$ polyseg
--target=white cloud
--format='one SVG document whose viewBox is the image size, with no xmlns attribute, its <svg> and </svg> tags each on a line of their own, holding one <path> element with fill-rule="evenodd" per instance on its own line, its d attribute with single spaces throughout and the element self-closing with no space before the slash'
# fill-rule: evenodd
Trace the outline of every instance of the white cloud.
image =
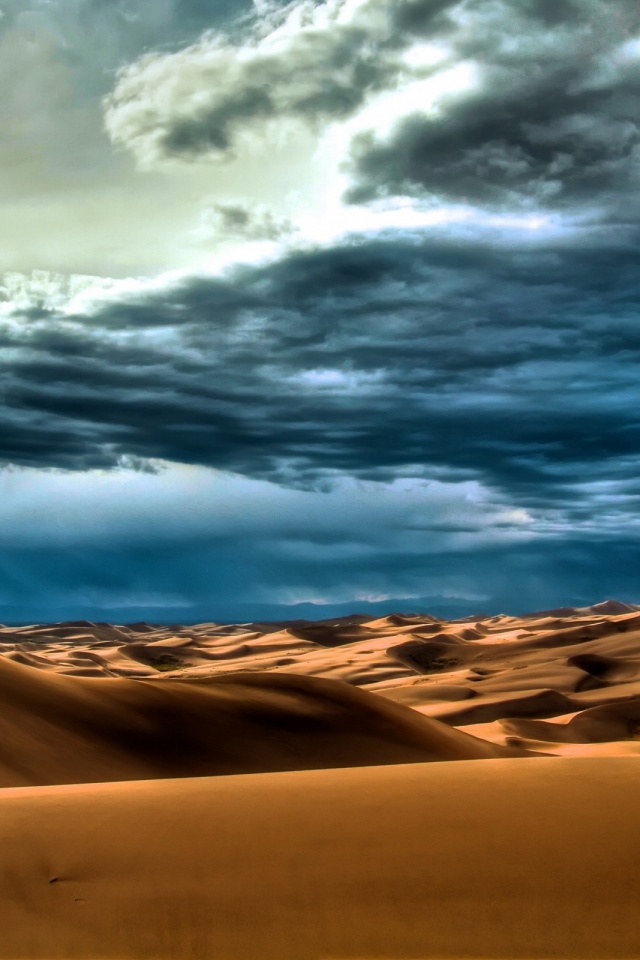
<svg viewBox="0 0 640 960">
<path fill-rule="evenodd" d="M 0 275 L 0 313 L 6 313 L 38 307 L 47 310 L 62 310 L 73 309 L 81 304 L 89 294 L 97 291 L 104 292 L 110 289 L 114 282 L 106 278 L 86 275 L 67 275 L 46 270 L 35 270 L 28 274 L 13 271 Z"/>
<path fill-rule="evenodd" d="M 208 32 L 195 44 L 171 54 L 150 53 L 121 71 L 114 91 L 105 101 L 105 126 L 113 142 L 132 150 L 140 167 L 147 168 L 160 163 L 202 157 L 226 160 L 240 151 L 263 149 L 265 142 L 289 138 L 299 122 L 315 123 L 318 119 L 351 114 L 388 70 L 376 47 L 384 38 L 386 0 L 368 0 L 356 3 L 351 0 L 328 0 L 321 4 L 305 2 L 291 4 L 274 24 L 275 12 L 238 43 Z"/>
</svg>

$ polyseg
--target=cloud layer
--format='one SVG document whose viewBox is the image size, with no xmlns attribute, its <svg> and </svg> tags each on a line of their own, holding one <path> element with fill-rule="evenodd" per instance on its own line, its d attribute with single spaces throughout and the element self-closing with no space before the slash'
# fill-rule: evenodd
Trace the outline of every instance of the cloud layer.
<svg viewBox="0 0 640 960">
<path fill-rule="evenodd" d="M 499 209 L 548 209 L 628 217 L 627 201 L 637 194 L 640 157 L 640 12 L 625 0 L 568 0 L 552 3 L 542 0 L 438 0 L 329 0 L 317 5 L 302 0 L 283 8 L 269 6 L 253 28 L 228 39 L 208 32 L 197 43 L 170 54 L 151 53 L 125 68 L 106 104 L 106 127 L 114 142 L 130 149 L 142 166 L 203 157 L 227 161 L 243 150 L 258 150 L 299 123 L 318 130 L 331 124 L 347 123 L 346 156 L 350 170 L 347 200 L 359 204 L 386 197 L 406 196 Z"/>
<path fill-rule="evenodd" d="M 206 33 L 197 43 L 170 54 L 151 53 L 122 70 L 116 87 L 106 102 L 106 128 L 113 141 L 131 149 L 142 166 L 150 166 L 164 159 L 188 159 L 203 155 L 224 159 L 233 155 L 240 144 L 245 147 L 253 126 L 299 120 L 311 123 L 349 116 L 359 107 L 369 92 L 381 89 L 390 77 L 390 70 L 380 52 L 384 45 L 387 1 L 328 0 L 320 5 L 304 0 L 281 9 L 276 5 L 264 9 L 252 32 L 234 41 L 217 33 Z"/>
<path fill-rule="evenodd" d="M 627 0 L 302 0 L 237 4 L 184 0 L 7 2 L 0 32 L 0 77 L 9 91 L 5 108 L 17 122 L 11 150 L 0 155 L 11 203 L 18 180 L 41 197 L 37 218 L 14 203 L 6 229 L 30 250 L 51 249 L 54 263 L 69 242 L 93 248 L 90 259 L 68 273 L 91 272 L 103 255 L 122 277 L 138 273 L 146 238 L 171 252 L 173 274 L 132 279 L 13 272 L 0 284 L 0 462 L 3 604 L 27 603 L 36 582 L 43 596 L 121 609 L 160 608 L 162 595 L 181 609 L 205 611 L 208 597 L 234 605 L 311 600 L 339 603 L 363 597 L 438 597 L 495 609 L 512 589 L 512 608 L 599 599 L 608 592 L 633 600 L 640 494 L 638 211 L 640 147 L 640 11 Z M 49 192 L 71 217 L 69 229 L 51 230 Z"/>
<path fill-rule="evenodd" d="M 625 216 L 625 201 L 637 194 L 640 166 L 640 10 L 624 2 L 514 2 L 487 1 L 449 4 L 440 33 L 454 61 L 473 64 L 477 82 L 459 94 L 445 95 L 433 110 L 416 110 L 400 120 L 389 136 L 380 138 L 374 130 L 359 134 L 352 148 L 355 181 L 349 199 L 359 202 L 393 194 L 419 194 L 490 207 L 582 211 L 593 208 L 601 215 Z M 430 5 L 414 3 L 414 27 L 420 25 L 419 8 L 429 12 Z M 424 33 L 434 37 L 428 25 Z"/>
<path fill-rule="evenodd" d="M 635 403 L 639 342 L 635 323 L 640 297 L 635 268 L 635 236 L 592 235 L 582 247 L 562 237 L 521 238 L 510 246 L 450 235 L 441 236 L 394 234 L 325 249 L 299 250 L 263 266 L 237 268 L 224 277 L 191 277 L 166 287 L 155 285 L 100 300 L 84 313 L 41 306 L 9 310 L 0 329 L 0 346 L 5 356 L 0 456 L 7 463 L 78 470 L 116 465 L 124 455 L 203 465 L 295 486 L 316 487 L 343 475 L 387 481 L 400 476 L 476 479 L 522 506 L 580 516 L 580 490 L 591 484 L 609 484 L 615 503 L 627 510 L 634 494 L 640 424 Z"/>
<path fill-rule="evenodd" d="M 159 465 L 159 474 L 141 474 L 126 468 L 110 472 L 58 473 L 16 469 L 0 474 L 0 620 L 12 622 L 86 617 L 120 622 L 146 618 L 158 623 L 332 616 L 356 610 L 421 610 L 454 617 L 501 610 L 518 612 L 566 603 L 580 604 L 612 594 L 632 601 L 637 594 L 638 544 L 627 534 L 606 538 L 596 535 L 541 537 L 498 504 L 474 482 L 452 484 L 400 481 L 387 485 L 343 480 L 331 493 L 298 491 L 202 469 Z"/>
</svg>

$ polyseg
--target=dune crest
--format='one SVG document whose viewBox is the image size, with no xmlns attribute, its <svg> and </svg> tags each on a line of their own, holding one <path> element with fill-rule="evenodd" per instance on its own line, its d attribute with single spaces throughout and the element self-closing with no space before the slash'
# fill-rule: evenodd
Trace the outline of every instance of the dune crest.
<svg viewBox="0 0 640 960">
<path fill-rule="evenodd" d="M 121 679 L 91 679 L 62 675 L 0 658 L 0 787 L 200 776 L 318 768 L 486 758 L 515 755 L 520 752 L 478 739 L 407 708 L 348 685 L 324 679 L 265 673 L 233 674 L 220 677 L 150 682 Z"/>
</svg>

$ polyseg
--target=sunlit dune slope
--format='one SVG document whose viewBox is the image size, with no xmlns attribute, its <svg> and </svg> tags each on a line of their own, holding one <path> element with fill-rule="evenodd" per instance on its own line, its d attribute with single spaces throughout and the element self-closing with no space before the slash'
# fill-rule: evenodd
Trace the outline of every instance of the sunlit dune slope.
<svg viewBox="0 0 640 960">
<path fill-rule="evenodd" d="M 555 758 L 400 766 L 135 783 L 8 790 L 0 793 L 0 897 L 2 908 L 0 958 L 15 960 L 264 960 L 483 958 L 619 958 L 640 956 L 638 905 L 640 901 L 640 834 L 637 828 L 640 788 L 636 759 L 561 760 Z"/>
<path fill-rule="evenodd" d="M 191 776 L 493 757 L 505 754 L 503 749 L 423 717 L 408 708 L 341 683 L 315 678 L 268 674 L 239 674 L 213 679 L 171 680 L 159 683 L 121 679 L 89 679 L 70 677 L 0 659 L 0 786 Z"/>
<path fill-rule="evenodd" d="M 172 709 L 200 711 L 204 682 L 253 674 L 283 678 L 338 680 L 502 747 L 560 755 L 636 753 L 635 742 L 640 743 L 640 724 L 624 719 L 640 706 L 640 607 L 626 603 L 607 601 L 580 608 L 562 608 L 519 617 L 502 615 L 447 622 L 424 614 L 396 614 L 370 619 L 362 614 L 319 621 L 161 626 L 144 623 L 114 625 L 84 621 L 19 627 L 0 627 L 0 662 L 24 665 L 43 675 L 82 679 L 83 698 L 95 701 L 103 713 L 109 697 L 122 698 L 127 715 L 133 715 L 135 757 L 122 755 L 122 737 L 109 734 L 99 756 L 114 751 L 113 776 L 185 775 L 210 771 L 211 748 L 194 747 L 210 734 L 182 734 L 183 719 L 168 721 Z M 270 747 L 259 755 L 273 757 L 278 749 L 307 766 L 352 762 L 355 755 L 370 763 L 387 750 L 387 734 L 380 739 L 371 732 L 366 750 L 350 751 L 354 731 L 326 750 L 315 736 L 313 750 L 307 755 L 308 744 L 277 740 L 272 729 Z M 140 710 L 153 709 L 160 720 L 140 719 L 123 691 L 134 691 L 124 680 L 144 681 L 144 687 L 158 687 L 158 693 L 141 693 Z M 241 750 L 223 761 L 218 740 L 215 771 L 236 772 Z M 169 726 L 164 753 L 158 749 L 154 736 L 159 724 Z M 284 762 L 271 759 L 255 769 L 281 769 Z M 611 707 L 604 727 L 592 710 Z M 175 682 L 193 682 L 191 706 L 187 706 L 185 687 Z M 171 745 L 174 735 L 183 746 L 184 763 Z M 144 735 L 134 732 L 143 724 L 149 757 L 142 763 Z M 102 693 L 106 679 L 117 683 L 110 695 Z M 571 719 L 583 713 L 585 722 Z M 567 730 L 556 729 L 571 721 Z"/>
</svg>

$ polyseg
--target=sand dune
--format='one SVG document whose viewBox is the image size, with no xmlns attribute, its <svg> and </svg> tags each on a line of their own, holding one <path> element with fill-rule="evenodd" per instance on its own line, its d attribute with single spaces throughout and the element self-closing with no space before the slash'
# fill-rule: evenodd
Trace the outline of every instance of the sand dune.
<svg viewBox="0 0 640 960">
<path fill-rule="evenodd" d="M 636 740 L 640 741 L 640 698 L 628 701 L 586 709 L 573 716 L 565 723 L 551 723 L 538 720 L 503 720 L 502 725 L 507 732 L 555 743 L 599 743 L 617 741 Z"/>
<path fill-rule="evenodd" d="M 239 674 L 332 679 L 377 695 L 379 701 L 393 701 L 412 711 L 455 727 L 472 728 L 494 745 L 536 740 L 549 732 L 550 751 L 556 750 L 558 742 L 544 723 L 554 718 L 585 712 L 585 724 L 572 724 L 572 731 L 582 730 L 578 743 L 604 743 L 603 739 L 588 741 L 593 708 L 640 701 L 640 607 L 611 600 L 585 607 L 545 611 L 519 618 L 507 615 L 447 621 L 425 615 L 397 614 L 368 620 L 364 615 L 309 621 L 224 625 L 211 622 L 194 626 L 80 622 L 0 628 L 0 656 L 41 674 L 85 683 L 82 689 L 96 692 L 96 699 L 103 704 L 102 686 L 86 688 L 86 682 L 119 682 L 118 690 L 129 690 L 124 681 L 146 682 L 174 704 L 185 694 L 178 681 L 209 681 Z M 540 721 L 536 736 L 526 735 L 516 724 Z M 205 695 L 199 685 L 189 688 L 194 704 Z M 156 775 L 136 767 L 131 776 Z M 140 703 L 148 703 L 151 693 L 140 693 Z M 621 733 L 613 742 L 627 742 Z"/>
<path fill-rule="evenodd" d="M 0 957 L 15 960 L 150 960 L 290 960 L 416 958 L 637 958 L 640 953 L 637 913 L 640 896 L 640 842 L 637 826 L 640 789 L 636 758 L 563 760 L 557 758 L 400 766 L 120 784 L 4 790 L 0 794 L 0 902 L 3 906 Z"/>
<path fill-rule="evenodd" d="M 65 676 L 0 659 L 0 786 L 7 786 L 191 776 L 495 757 L 511 752 L 424 717 L 403 706 L 343 684 L 321 679 L 264 673 L 152 683 L 120 679 L 89 679 Z"/>
<path fill-rule="evenodd" d="M 640 610 L 610 602 L 580 609 L 448 622 L 415 615 L 267 624 L 119 625 L 84 623 L 0 627 L 0 960 L 348 960 L 427 960 L 431 958 L 639 958 L 637 812 L 640 794 Z"/>
</svg>

